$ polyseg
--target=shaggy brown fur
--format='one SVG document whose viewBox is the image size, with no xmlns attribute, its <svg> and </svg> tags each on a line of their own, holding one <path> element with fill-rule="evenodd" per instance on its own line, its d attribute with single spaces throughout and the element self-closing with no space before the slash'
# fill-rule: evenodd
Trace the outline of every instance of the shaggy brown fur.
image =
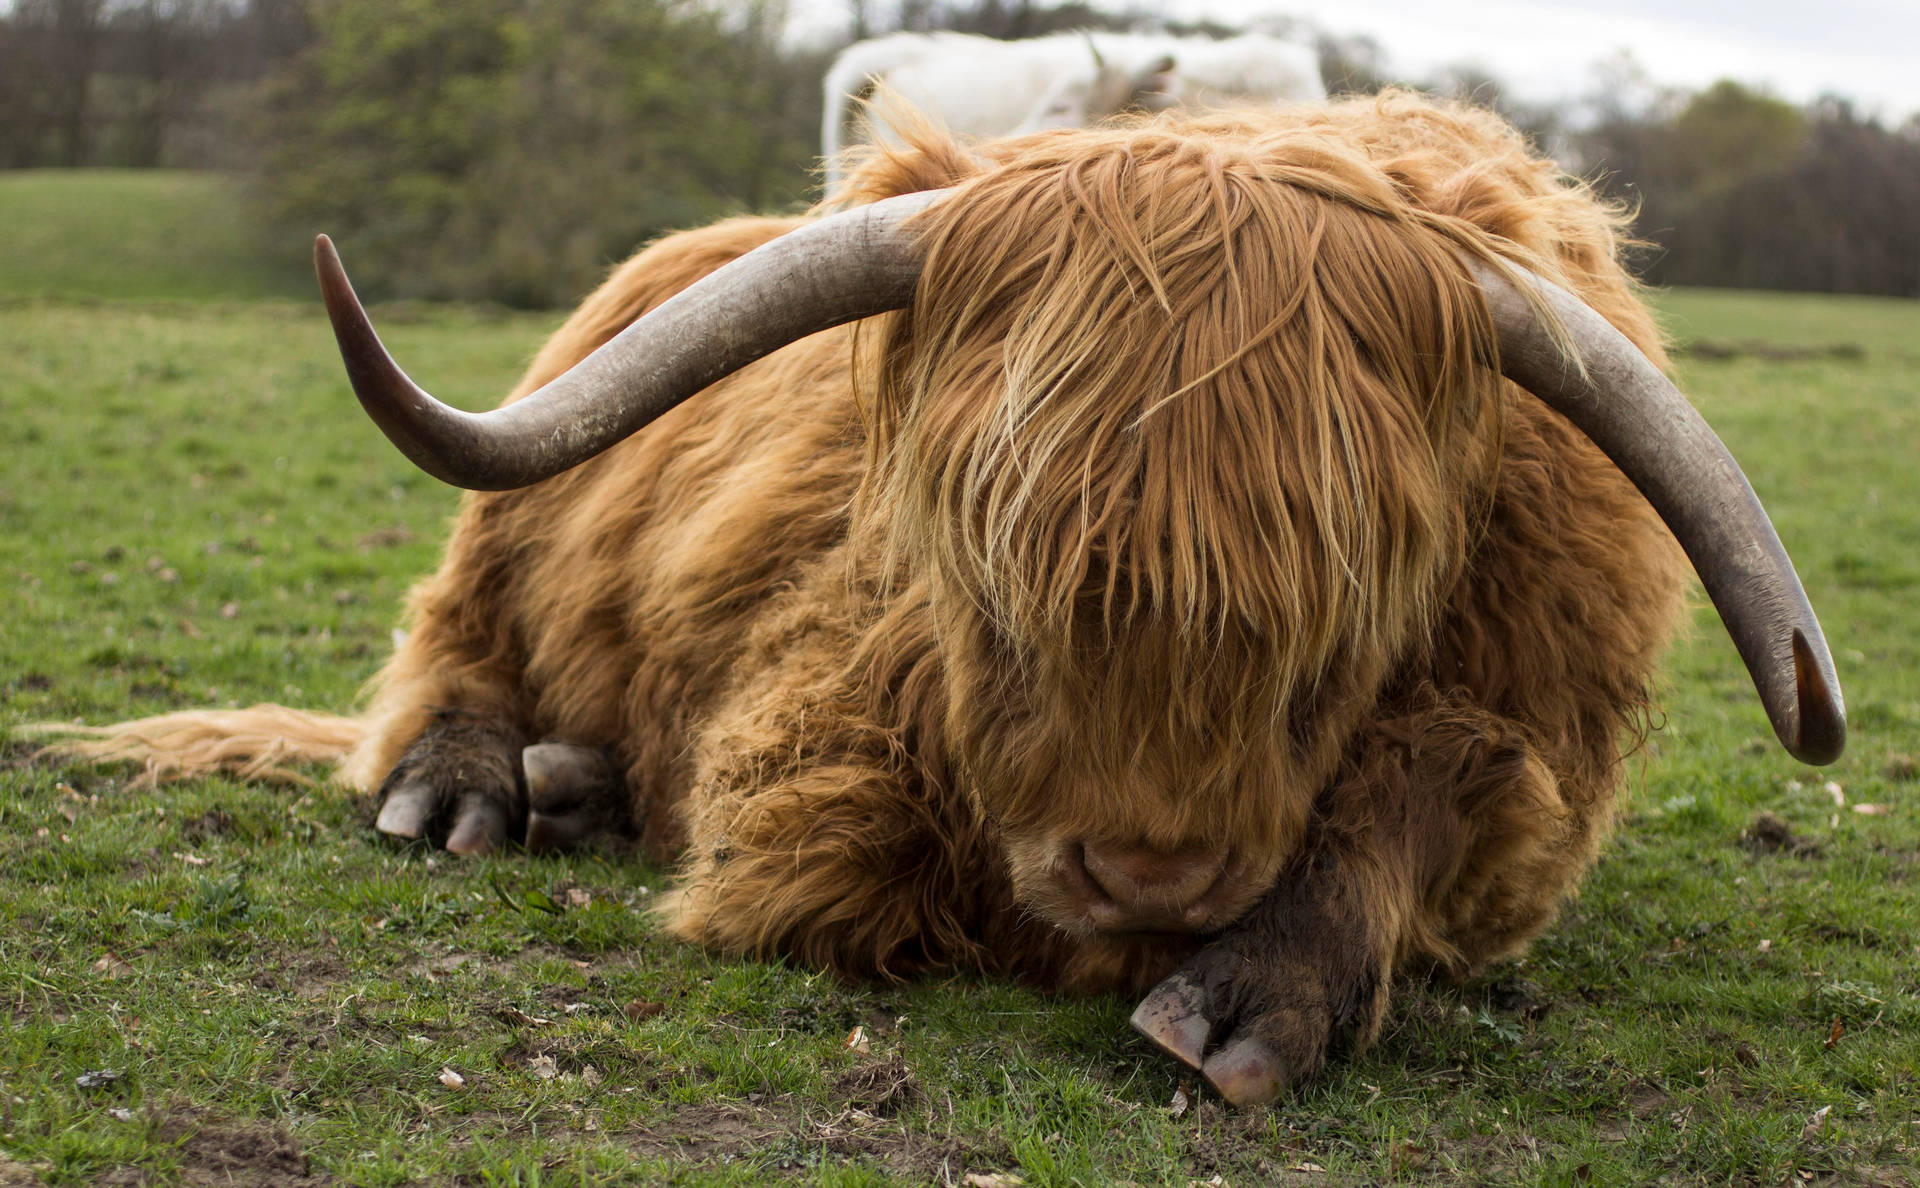
<svg viewBox="0 0 1920 1188">
<path fill-rule="evenodd" d="M 929 260 L 911 309 L 799 342 L 721 382 L 598 459 L 525 491 L 468 495 L 441 570 L 413 592 L 408 639 L 379 678 L 343 776 L 369 789 L 406 763 L 450 800 L 473 794 L 514 806 L 517 747 L 550 736 L 617 755 L 644 844 L 683 863 L 669 927 L 691 941 L 874 977 L 959 965 L 1032 978 L 1059 989 L 1143 988 L 1190 956 L 1217 1010 L 1266 1037 L 1304 1077 L 1342 1035 L 1364 1043 L 1380 1017 L 1391 972 L 1408 964 L 1463 970 L 1515 951 L 1550 919 L 1604 835 L 1651 673 L 1679 609 L 1683 562 L 1663 527 L 1616 469 L 1562 419 L 1491 371 L 1492 329 L 1460 254 L 1512 259 L 1575 291 L 1658 362 L 1658 334 L 1616 259 L 1622 220 L 1488 114 L 1394 95 L 1260 115 L 1170 116 L 1111 130 L 1066 130 L 965 150 L 928 135 L 866 163 L 844 201 L 958 185 L 923 221 Z M 1079 845 L 1230 851 L 1229 876 L 1196 934 L 1118 935 L 1090 927 L 1061 871 Z M 533 390 L 669 295 L 799 220 L 741 219 L 664 239 L 619 268 L 548 343 L 515 394 Z M 463 775 L 420 750 L 447 709 L 494 726 Z M 231 738 L 234 723 L 191 718 L 208 742 Z"/>
</svg>

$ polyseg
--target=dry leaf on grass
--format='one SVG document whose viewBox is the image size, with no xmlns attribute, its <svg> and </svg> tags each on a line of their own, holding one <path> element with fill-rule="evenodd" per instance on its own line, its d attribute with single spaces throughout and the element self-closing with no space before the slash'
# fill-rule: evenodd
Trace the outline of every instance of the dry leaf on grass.
<svg viewBox="0 0 1920 1188">
<path fill-rule="evenodd" d="M 1025 1183 L 1022 1177 L 1014 1173 L 1004 1172 L 1000 1173 L 969 1173 L 961 1180 L 962 1188 L 1018 1188 Z"/>
<path fill-rule="evenodd" d="M 118 978 L 129 976 L 134 972 L 130 964 L 109 950 L 93 964 L 93 969 L 109 977 Z"/>
<path fill-rule="evenodd" d="M 443 1086 L 451 1090 L 463 1089 L 467 1080 L 460 1074 L 448 1067 L 443 1066 L 438 1075 L 438 1079 Z"/>
<path fill-rule="evenodd" d="M 1828 1105 L 1821 1108 L 1814 1113 L 1803 1128 L 1800 1136 L 1803 1141 L 1811 1139 L 1821 1132 L 1832 1107 Z"/>
<path fill-rule="evenodd" d="M 538 1055 L 528 1060 L 528 1069 L 542 1080 L 551 1080 L 557 1077 L 559 1072 L 556 1061 L 550 1055 Z"/>
<path fill-rule="evenodd" d="M 1390 1169 L 1396 1176 L 1409 1169 L 1421 1166 L 1425 1159 L 1425 1148 L 1410 1140 L 1404 1140 L 1390 1151 Z"/>
<path fill-rule="evenodd" d="M 1828 1050 L 1835 1048 L 1843 1036 L 1845 1031 L 1842 1020 L 1836 1016 L 1832 1021 L 1829 1033 L 1823 1045 Z"/>
<path fill-rule="evenodd" d="M 535 1016 L 510 1005 L 504 1005 L 496 1009 L 495 1014 L 501 1021 L 518 1026 L 546 1026 L 552 1022 L 551 1018 Z"/>
<path fill-rule="evenodd" d="M 1852 811 L 1857 814 L 1872 816 L 1884 816 L 1889 814 L 1889 809 L 1887 805 L 1872 803 L 1857 803 L 1852 806 Z"/>
<path fill-rule="evenodd" d="M 1169 1116 L 1176 1119 L 1185 1114 L 1193 1102 L 1186 1083 L 1182 1083 L 1177 1087 L 1168 1107 Z"/>
</svg>

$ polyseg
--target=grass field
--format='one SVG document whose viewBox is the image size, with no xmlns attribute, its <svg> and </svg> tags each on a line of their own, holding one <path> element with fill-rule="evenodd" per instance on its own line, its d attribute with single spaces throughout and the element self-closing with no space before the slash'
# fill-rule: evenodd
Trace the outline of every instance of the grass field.
<svg viewBox="0 0 1920 1188">
<path fill-rule="evenodd" d="M 1664 294 L 1660 304 L 1683 339 L 1817 348 L 1794 357 L 1688 355 L 1683 382 L 1747 467 L 1794 555 L 1835 648 L 1854 725 L 1848 757 L 1816 773 L 1783 755 L 1710 608 L 1671 659 L 1666 726 L 1634 771 L 1631 807 L 1583 895 L 1527 956 L 1466 987 L 1404 985 L 1383 1040 L 1280 1107 L 1234 1113 L 1208 1097 L 1170 1109 L 1188 1079 L 1130 1033 L 1126 1001 L 1055 1002 L 1003 983 L 967 978 L 897 986 L 847 986 L 794 968 L 721 959 L 664 941 L 643 911 L 667 876 L 609 855 L 456 861 L 386 845 L 368 827 L 369 806 L 322 787 L 304 795 L 216 780 L 142 791 L 128 771 L 46 766 L 19 742 L 0 744 L 0 1082 L 0 1184 L 119 1184 L 899 1184 L 1015 1174 L 1031 1185 L 1119 1183 L 1913 1184 L 1920 1181 L 1920 304 L 1707 292 Z M 44 718 L 104 718 L 262 699 L 341 709 L 386 655 L 401 591 L 432 564 L 456 497 L 403 462 L 347 398 L 325 323 L 311 303 L 276 302 L 241 262 L 172 293 L 150 275 L 123 288 L 87 250 L 25 263 L 9 247 L 34 233 L 1 216 L 0 417 L 0 728 Z M 438 391 L 488 403 L 556 319 L 412 307 L 387 311 L 382 332 L 413 371 Z M 1762 812 L 1784 820 L 1787 833 L 1748 830 Z M 842 1043 L 856 1025 L 871 1037 L 864 1053 Z"/>
<path fill-rule="evenodd" d="M 74 299 L 157 299 L 175 301 L 305 296 L 310 288 L 303 243 L 262 245 L 249 234 L 235 183 L 213 174 L 164 170 L 0 170 L 0 298 L 59 297 Z"/>
</svg>

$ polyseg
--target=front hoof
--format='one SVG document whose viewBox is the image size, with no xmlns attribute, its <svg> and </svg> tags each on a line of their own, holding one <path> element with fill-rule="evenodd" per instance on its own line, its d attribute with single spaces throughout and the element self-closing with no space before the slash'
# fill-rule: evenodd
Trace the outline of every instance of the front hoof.
<svg viewBox="0 0 1920 1188">
<path fill-rule="evenodd" d="M 605 750 L 568 743 L 548 741 L 523 748 L 521 759 L 528 801 L 525 847 L 531 852 L 551 852 L 571 849 L 608 835 L 622 832 L 627 812 L 624 780 Z"/>
<path fill-rule="evenodd" d="M 505 846 L 509 835 L 509 824 L 505 813 L 495 799 L 489 796 L 469 795 L 462 798 L 444 845 L 445 851 L 464 856 L 479 856 L 498 851 Z"/>
<path fill-rule="evenodd" d="M 1205 1015 L 1206 995 L 1185 973 L 1176 973 L 1156 986 L 1139 1005 L 1130 1018 L 1131 1026 L 1168 1055 L 1193 1069 L 1201 1069 L 1206 1043 L 1213 1027 Z"/>
<path fill-rule="evenodd" d="M 498 851 L 517 833 L 525 811 L 518 764 L 520 737 L 501 722 L 461 711 L 441 710 L 407 749 L 385 780 L 374 825 L 380 833 L 404 841 L 428 841 L 456 854 L 469 855 Z"/>
<path fill-rule="evenodd" d="M 1287 1086 L 1286 1066 L 1279 1056 L 1260 1039 L 1248 1037 L 1227 1044 L 1205 1060 L 1200 1069 L 1207 1082 L 1231 1104 L 1241 1107 L 1267 1104 L 1276 1099 Z"/>
<path fill-rule="evenodd" d="M 1385 1004 L 1383 980 L 1361 952 L 1345 954 L 1352 961 L 1330 961 L 1326 950 L 1292 958 L 1275 954 L 1270 937 L 1229 934 L 1202 951 L 1149 992 L 1132 1015 L 1132 1026 L 1162 1051 L 1200 1074 L 1225 1100 L 1236 1106 L 1264 1105 L 1311 1079 L 1324 1065 L 1334 1044 L 1350 1034 L 1366 1035 Z"/>
<path fill-rule="evenodd" d="M 418 840 L 426 836 L 438 808 L 439 796 L 431 786 L 419 781 L 407 780 L 390 787 L 380 808 L 375 824 L 377 831 L 402 840 Z"/>
</svg>

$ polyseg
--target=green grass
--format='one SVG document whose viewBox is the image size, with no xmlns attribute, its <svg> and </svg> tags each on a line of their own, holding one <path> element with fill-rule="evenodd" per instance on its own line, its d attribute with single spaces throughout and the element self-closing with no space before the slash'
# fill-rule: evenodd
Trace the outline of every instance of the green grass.
<svg viewBox="0 0 1920 1188">
<path fill-rule="evenodd" d="M 313 290 L 303 243 L 261 245 L 253 240 L 235 184 L 218 175 L 181 170 L 0 170 L 0 298 L 39 297 L 197 301 L 307 295 Z"/>
<path fill-rule="evenodd" d="M 1167 1107 L 1186 1077 L 1132 1036 L 1120 999 L 1059 1003 L 1007 984 L 967 978 L 901 986 L 847 986 L 799 969 L 717 958 L 664 940 L 646 914 L 666 874 L 602 855 L 456 861 L 384 845 L 367 826 L 367 806 L 324 788 L 305 796 L 218 780 L 140 791 L 128 771 L 51 767 L 0 751 L 0 1183 L 167 1183 L 754 1184 L 777 1178 L 828 1186 L 957 1181 L 967 1172 L 1017 1172 L 1029 1184 L 1488 1182 L 1558 1185 L 1920 1182 L 1920 671 L 1920 305 L 1676 292 L 1660 304 L 1687 333 L 1734 341 L 1796 331 L 1804 344 L 1860 343 L 1861 360 L 1687 359 L 1682 378 L 1768 500 L 1834 644 L 1855 727 L 1848 757 L 1829 771 L 1804 770 L 1778 751 L 1731 647 L 1708 608 L 1671 660 L 1667 711 L 1613 844 L 1576 903 L 1526 957 L 1465 988 L 1406 985 L 1383 1041 L 1278 1108 L 1232 1113 L 1206 1097 L 1176 1118 Z M 341 709 L 386 655 L 401 591 L 432 564 L 456 496 L 403 462 L 352 405 L 322 319 L 304 303 L 114 304 L 19 300 L 1 308 L 0 726 L 53 717 L 104 718 L 262 699 Z M 394 350 L 434 388 L 483 404 L 504 389 L 555 319 L 411 307 L 381 321 Z M 1760 811 L 1781 815 L 1812 852 L 1749 851 L 1739 836 Z M 841 1042 L 856 1024 L 873 1036 L 865 1056 Z"/>
<path fill-rule="evenodd" d="M 1703 339 L 1726 342 L 1751 342 L 1800 347 L 1859 347 L 1865 354 L 1920 355 L 1920 339 L 1915 336 L 1915 303 L 1907 300 L 1864 296 L 1777 293 L 1714 289 L 1691 289 L 1656 295 L 1670 333 L 1683 342 Z"/>
</svg>

